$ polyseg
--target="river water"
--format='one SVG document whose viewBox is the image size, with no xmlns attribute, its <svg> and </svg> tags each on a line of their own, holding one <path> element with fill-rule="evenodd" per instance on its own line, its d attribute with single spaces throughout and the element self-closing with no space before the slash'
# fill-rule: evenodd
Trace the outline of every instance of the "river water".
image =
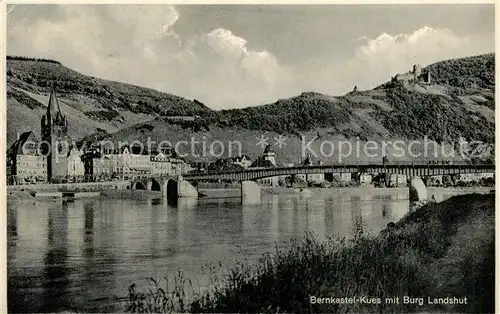
<svg viewBox="0 0 500 314">
<path fill-rule="evenodd" d="M 390 222 L 398 220 L 408 212 L 408 193 L 406 189 L 332 189 L 313 192 L 309 195 L 297 194 L 263 194 L 260 204 L 241 204 L 239 198 L 226 197 L 191 199 L 181 199 L 175 206 L 156 195 L 137 192 L 132 199 L 102 198 L 79 200 L 72 202 L 21 200 L 8 200 L 8 296 L 9 312 L 59 312 L 63 311 L 96 312 L 123 311 L 124 304 L 116 299 L 127 296 L 129 284 L 135 283 L 139 286 L 146 286 L 146 278 L 171 277 L 180 270 L 197 285 L 205 286 L 206 265 L 222 265 L 222 272 L 242 261 L 255 263 L 263 253 L 275 251 L 276 246 L 311 231 L 321 238 L 327 235 L 350 236 L 355 217 L 361 216 L 371 232 L 378 233 Z M 437 192 L 438 200 L 463 192 Z"/>
</svg>

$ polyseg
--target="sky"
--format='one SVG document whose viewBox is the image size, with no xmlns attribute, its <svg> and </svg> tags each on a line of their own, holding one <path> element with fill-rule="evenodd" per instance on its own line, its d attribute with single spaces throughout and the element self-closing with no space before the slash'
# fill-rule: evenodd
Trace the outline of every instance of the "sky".
<svg viewBox="0 0 500 314">
<path fill-rule="evenodd" d="M 414 64 L 426 65 L 442 60 L 494 52 L 495 10 L 493 4 L 398 5 L 235 5 L 68 5 L 45 4 L 41 5 L 9 5 L 7 21 L 7 54 L 58 60 L 67 67 L 88 75 L 147 87 L 201 101 L 213 109 L 232 109 L 265 104 L 311 91 L 334 95 L 343 95 L 357 86 L 358 90 L 371 89 L 389 80 L 392 75 L 410 70 Z"/>
</svg>

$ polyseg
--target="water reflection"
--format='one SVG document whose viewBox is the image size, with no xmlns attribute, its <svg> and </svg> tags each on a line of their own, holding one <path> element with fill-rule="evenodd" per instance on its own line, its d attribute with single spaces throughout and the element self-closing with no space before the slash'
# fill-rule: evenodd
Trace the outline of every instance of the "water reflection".
<svg viewBox="0 0 500 314">
<path fill-rule="evenodd" d="M 47 233 L 47 240 L 48 246 L 44 261 L 44 274 L 42 303 L 40 311 L 44 312 L 53 311 L 59 311 L 65 309 L 72 308 L 71 299 L 63 297 L 68 289 L 71 283 L 69 278 L 71 274 L 71 269 L 67 267 L 68 257 L 68 212 L 67 203 L 63 203 L 62 208 L 55 203 L 48 208 Z"/>
<path fill-rule="evenodd" d="M 372 232 L 377 233 L 390 222 L 399 220 L 408 210 L 408 192 L 399 190 L 381 192 L 340 189 L 304 195 L 264 195 L 260 204 L 243 203 L 237 198 L 202 198 L 198 199 L 182 198 L 173 206 L 167 199 L 155 196 L 132 199 L 105 199 L 79 200 L 72 203 L 38 202 L 8 202 L 8 300 L 11 311 L 34 312 L 71 310 L 85 312 L 102 311 L 106 312 L 123 310 L 119 303 L 114 302 L 113 296 L 126 296 L 128 285 L 134 283 L 143 284 L 148 277 L 160 278 L 165 275 L 171 276 L 181 268 L 202 287 L 205 281 L 197 278 L 203 264 L 220 262 L 228 268 L 242 260 L 255 261 L 265 252 L 274 252 L 275 245 L 312 231 L 320 238 L 330 235 L 349 236 L 357 214 Z"/>
<path fill-rule="evenodd" d="M 389 214 L 390 216 L 390 209 L 388 205 L 386 204 L 382 204 L 382 217 L 384 218 L 388 217 Z"/>
<path fill-rule="evenodd" d="M 7 219 L 7 227 L 8 243 L 14 245 L 15 245 L 15 238 L 16 240 L 18 235 L 17 230 L 18 221 L 17 212 L 17 208 L 15 207 L 10 207 Z"/>
</svg>

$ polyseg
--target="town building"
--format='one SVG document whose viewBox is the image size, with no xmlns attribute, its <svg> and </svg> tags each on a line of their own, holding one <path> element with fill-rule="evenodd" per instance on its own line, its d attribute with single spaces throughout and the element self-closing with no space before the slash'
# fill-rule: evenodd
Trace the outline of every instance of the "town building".
<svg viewBox="0 0 500 314">
<path fill-rule="evenodd" d="M 110 173 L 115 176 L 122 178 L 129 178 L 137 176 L 146 175 L 151 174 L 151 158 L 149 154 L 140 150 L 136 147 L 131 147 L 128 145 L 124 145 L 118 149 L 110 151 L 106 151 L 103 155 L 110 160 L 110 167 L 111 165 Z"/>
<path fill-rule="evenodd" d="M 249 167 L 250 168 L 265 168 L 276 167 L 276 162 L 275 157 L 276 155 L 274 150 L 272 146 L 271 145 L 267 145 L 262 155 L 255 160 Z"/>
<path fill-rule="evenodd" d="M 129 173 L 134 176 L 151 174 L 151 158 L 149 154 L 145 152 L 132 152 L 129 154 L 128 165 Z"/>
<path fill-rule="evenodd" d="M 241 155 L 243 156 L 232 157 L 233 164 L 238 165 L 245 169 L 251 166 L 252 162 L 250 158 L 246 155 Z"/>
<path fill-rule="evenodd" d="M 277 176 L 278 184 L 278 186 L 287 186 L 287 181 L 289 184 L 292 180 L 291 181 L 291 176 L 287 175 L 280 175 L 282 176 Z M 294 163 L 282 163 L 278 166 L 281 168 L 293 167 L 294 165 Z"/>
<path fill-rule="evenodd" d="M 130 174 L 129 166 L 130 152 L 129 146 L 123 146 L 115 150 L 109 151 L 104 151 L 102 159 L 106 159 L 111 161 L 103 163 L 110 167 L 110 174 L 113 174 L 123 179 L 129 178 Z"/>
<path fill-rule="evenodd" d="M 390 176 L 389 174 L 388 186 L 391 187 L 403 187 L 407 186 L 407 176 L 402 174 L 391 174 Z"/>
<path fill-rule="evenodd" d="M 325 174 L 323 173 L 320 173 L 316 174 L 298 174 L 297 177 L 298 178 L 308 183 L 310 182 L 313 183 L 320 183 L 324 181 L 325 181 Z M 320 166 L 323 165 L 322 160 L 318 160 L 315 164 L 311 156 L 307 156 L 303 161 L 300 166 L 305 166 L 307 167 L 316 165 Z"/>
<path fill-rule="evenodd" d="M 30 131 L 21 134 L 17 140 L 13 143 L 7 152 L 7 184 L 21 184 L 43 182 L 47 182 L 47 159 L 41 152 L 39 148 L 39 142 L 34 133 Z"/>
<path fill-rule="evenodd" d="M 53 89 L 50 94 L 47 109 L 41 120 L 41 126 L 42 142 L 38 141 L 33 132 L 24 132 L 7 152 L 7 172 L 9 184 L 18 184 L 42 182 L 49 182 L 53 183 L 71 181 L 122 179 L 128 179 L 133 177 L 153 174 L 158 175 L 180 175 L 195 169 L 184 160 L 175 156 L 171 148 L 167 148 L 159 153 L 153 153 L 137 150 L 138 147 L 123 146 L 118 149 L 106 149 L 96 145 L 91 145 L 85 150 L 84 146 L 78 147 L 73 143 L 68 135 L 68 121 L 61 111 L 59 102 Z M 243 156 L 236 161 L 244 165 L 249 161 L 247 156 Z"/>
<path fill-rule="evenodd" d="M 68 125 L 66 117 L 62 113 L 54 90 L 52 90 L 49 97 L 49 101 L 46 112 L 41 119 L 41 132 L 43 144 L 41 148 L 42 150 L 42 154 L 47 157 L 47 180 L 51 182 L 64 180 L 68 174 L 68 165 L 67 160 L 69 151 L 70 141 L 68 134 Z"/>
<path fill-rule="evenodd" d="M 201 172 L 207 171 L 210 165 L 210 163 L 206 161 L 198 161 L 191 163 L 191 164 L 194 170 Z"/>
<path fill-rule="evenodd" d="M 272 168 L 276 167 L 275 151 L 271 145 L 267 145 L 264 150 L 263 154 L 254 161 L 248 168 L 255 169 Z M 269 177 L 267 178 L 260 179 L 256 180 L 261 184 L 275 187 L 278 186 L 279 177 Z"/>
<path fill-rule="evenodd" d="M 325 176 L 325 180 L 330 182 L 347 183 L 351 182 L 352 180 L 352 173 L 346 172 L 348 173 L 326 173 Z"/>
<path fill-rule="evenodd" d="M 194 169 L 184 160 L 180 158 L 174 157 L 175 154 L 171 148 L 162 149 L 161 151 L 144 151 L 137 146 L 124 145 L 118 149 L 106 149 L 97 148 L 84 154 L 83 159 L 85 167 L 85 176 L 95 180 L 112 179 L 128 179 L 140 176 L 157 175 L 157 176 L 166 175 L 180 175 Z"/>
<path fill-rule="evenodd" d="M 372 180 L 373 178 L 371 174 L 365 173 L 359 173 L 358 180 L 359 184 L 363 186 L 370 185 L 372 184 Z"/>
<path fill-rule="evenodd" d="M 474 181 L 478 182 L 482 179 L 493 179 L 494 177 L 494 173 L 467 173 L 463 174 L 458 174 L 456 177 L 456 181 L 460 181 L 468 183 L 470 182 L 474 182 Z"/>
<path fill-rule="evenodd" d="M 89 149 L 82 154 L 81 158 L 84 165 L 84 174 L 85 180 L 92 180 L 95 172 L 94 169 L 94 159 L 98 159 L 102 156 L 99 150 L 100 149 L 98 149 L 94 147 L 90 147 Z"/>
<path fill-rule="evenodd" d="M 167 175 L 172 173 L 173 171 L 172 163 L 169 156 L 162 152 L 159 152 L 155 154 L 150 156 L 151 164 L 151 174 L 156 175 Z"/>
<path fill-rule="evenodd" d="M 209 172 L 230 171 L 240 171 L 244 170 L 243 166 L 240 165 L 242 164 L 237 164 L 235 163 L 233 158 L 227 157 L 229 158 L 220 158 L 213 162 L 208 165 L 207 169 Z"/>
<path fill-rule="evenodd" d="M 273 165 L 274 166 L 276 166 L 276 154 L 272 146 L 271 145 L 267 145 L 262 156 L 263 161 L 267 161 Z"/>
<path fill-rule="evenodd" d="M 184 159 L 176 157 L 173 157 L 169 160 L 172 164 L 172 175 L 180 175 L 194 170 L 197 169 L 193 167 L 187 162 Z"/>
<path fill-rule="evenodd" d="M 68 168 L 67 170 L 68 174 L 68 178 L 76 181 L 80 181 L 84 180 L 85 170 L 85 166 L 83 160 L 82 162 L 82 157 L 83 153 L 81 149 L 77 148 L 76 145 L 69 150 L 67 158 L 67 164 Z"/>
<path fill-rule="evenodd" d="M 101 157 L 97 157 L 91 158 L 92 168 L 91 178 L 96 181 L 107 180 L 117 178 L 116 174 L 113 170 L 115 166 L 114 161 L 107 156 L 103 156 Z"/>
</svg>

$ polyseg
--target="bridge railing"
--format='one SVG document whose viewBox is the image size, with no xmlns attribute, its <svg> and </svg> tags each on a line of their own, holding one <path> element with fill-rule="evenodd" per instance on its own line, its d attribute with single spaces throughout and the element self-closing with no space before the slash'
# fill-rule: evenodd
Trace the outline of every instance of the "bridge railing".
<svg viewBox="0 0 500 314">
<path fill-rule="evenodd" d="M 357 168 L 365 168 L 372 167 L 381 168 L 385 167 L 389 168 L 400 167 L 416 167 L 421 168 L 425 167 L 434 168 L 445 168 L 468 167 L 492 167 L 494 170 L 494 164 L 488 163 L 473 163 L 465 161 L 437 162 L 419 162 L 397 161 L 395 162 L 380 163 L 374 162 L 361 162 L 354 164 L 340 164 L 316 165 L 306 166 L 302 165 L 293 167 L 279 167 L 265 168 L 259 167 L 253 168 L 249 168 L 242 170 L 209 171 L 193 171 L 182 175 L 187 178 L 193 176 L 216 175 L 223 175 L 234 174 L 249 173 L 263 171 L 272 171 L 301 170 L 305 171 L 335 168 L 344 168 L 348 169 Z"/>
</svg>

